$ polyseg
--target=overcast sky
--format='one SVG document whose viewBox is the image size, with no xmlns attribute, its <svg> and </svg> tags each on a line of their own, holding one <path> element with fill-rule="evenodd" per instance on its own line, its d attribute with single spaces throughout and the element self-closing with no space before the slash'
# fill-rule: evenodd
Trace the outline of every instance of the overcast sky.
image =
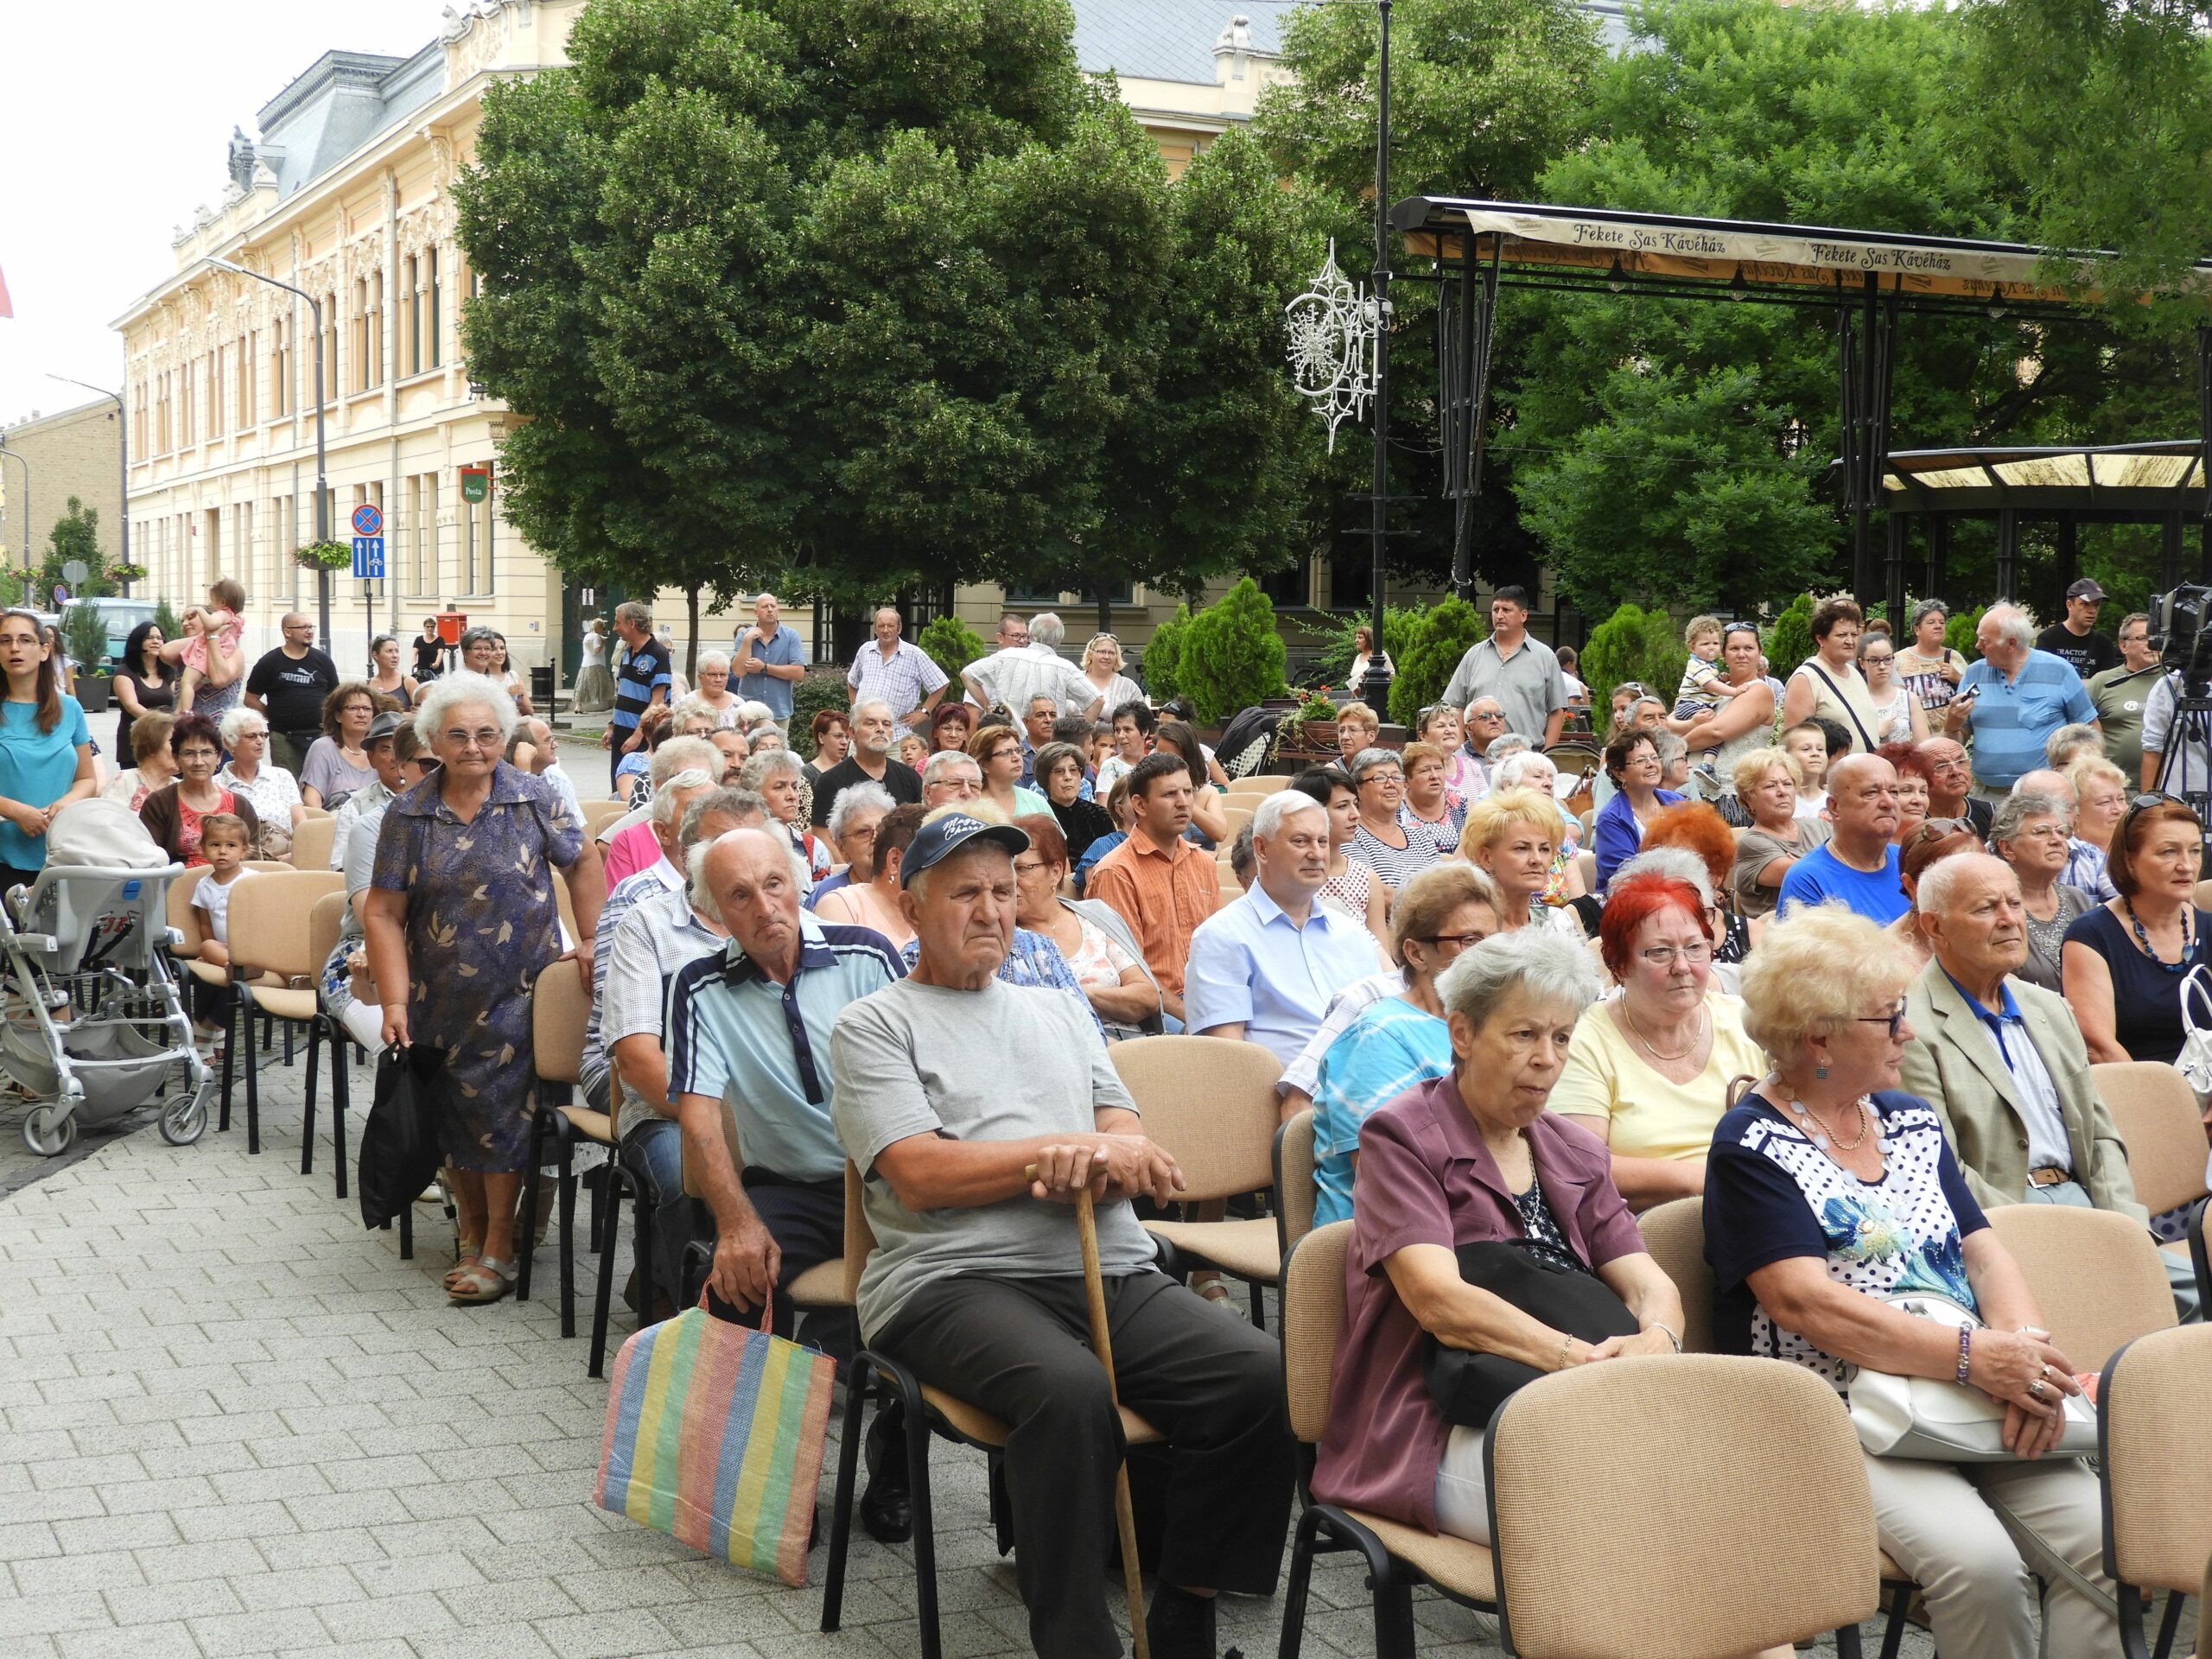
<svg viewBox="0 0 2212 1659">
<path fill-rule="evenodd" d="M 121 385 L 122 347 L 109 323 L 175 269 L 170 237 L 200 205 L 218 206 L 226 184 L 226 144 L 234 124 L 257 138 L 254 113 L 327 49 L 411 55 L 437 34 L 442 0 L 365 0 L 271 5 L 265 0 L 122 0 L 96 7 L 0 0 L 0 62 L 9 67 L 0 118 L 0 267 L 13 302 L 14 318 L 0 318 L 0 425 L 86 402 L 92 394 L 45 378 L 51 372 L 115 390 Z"/>
</svg>

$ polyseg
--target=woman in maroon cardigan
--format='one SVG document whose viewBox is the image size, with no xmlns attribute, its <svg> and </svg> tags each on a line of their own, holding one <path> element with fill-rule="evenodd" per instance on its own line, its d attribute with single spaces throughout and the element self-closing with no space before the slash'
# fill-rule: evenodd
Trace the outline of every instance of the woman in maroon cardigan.
<svg viewBox="0 0 2212 1659">
<path fill-rule="evenodd" d="M 1348 1315 L 1336 1357 L 1331 1414 L 1311 1484 L 1314 1497 L 1441 1533 L 1490 1542 L 1480 1429 L 1446 1423 L 1431 1397 L 1423 1374 L 1427 1340 L 1504 1357 L 1547 1372 L 1629 1355 L 1678 1353 L 1683 1314 L 1677 1288 L 1646 1251 L 1630 1210 L 1611 1179 L 1608 1148 L 1586 1131 L 1545 1110 L 1577 1020 L 1600 988 L 1586 951 L 1548 931 L 1527 929 L 1496 936 L 1464 952 L 1436 985 L 1451 1030 L 1454 1073 L 1411 1089 L 1369 1116 L 1360 1129 L 1346 1274 Z M 1640 1330 L 1592 1345 L 1461 1280 L 1456 1248 L 1477 1242 L 1517 1243 L 1552 1265 L 1593 1274 L 1622 1299 Z"/>
<path fill-rule="evenodd" d="M 200 849 L 200 821 L 208 814 L 220 812 L 239 817 L 256 843 L 259 836 L 259 821 L 250 802 L 213 782 L 222 760 L 219 728 L 210 717 L 194 713 L 178 717 L 171 732 L 170 747 L 180 772 L 177 780 L 149 796 L 139 810 L 143 824 L 173 861 L 195 867 L 207 862 Z"/>
</svg>

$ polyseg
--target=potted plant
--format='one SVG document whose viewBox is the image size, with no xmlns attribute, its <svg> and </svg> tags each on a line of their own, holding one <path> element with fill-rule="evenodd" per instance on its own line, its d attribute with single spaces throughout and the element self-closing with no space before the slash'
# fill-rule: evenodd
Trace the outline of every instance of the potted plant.
<svg viewBox="0 0 2212 1659">
<path fill-rule="evenodd" d="M 87 715 L 109 709 L 111 684 L 106 624 L 96 608 L 82 603 L 72 606 L 62 619 L 60 631 L 63 645 L 77 668 L 74 693 Z"/>
<path fill-rule="evenodd" d="M 1329 688 L 1324 687 L 1308 695 L 1294 713 L 1291 718 L 1307 747 L 1326 753 L 1334 753 L 1338 747 L 1337 729 L 1338 706 L 1325 695 Z"/>
<path fill-rule="evenodd" d="M 303 568 L 315 570 L 339 571 L 350 570 L 353 560 L 352 550 L 348 544 L 336 540 L 327 540 L 302 545 L 296 552 L 296 560 Z"/>
</svg>

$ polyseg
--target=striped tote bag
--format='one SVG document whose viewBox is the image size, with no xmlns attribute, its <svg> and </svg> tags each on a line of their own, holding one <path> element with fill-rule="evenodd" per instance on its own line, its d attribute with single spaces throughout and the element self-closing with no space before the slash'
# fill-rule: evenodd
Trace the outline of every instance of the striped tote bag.
<svg viewBox="0 0 2212 1659">
<path fill-rule="evenodd" d="M 632 1334 L 620 1350 L 613 1373 L 594 1497 L 600 1506 L 739 1567 L 770 1571 L 795 1587 L 806 1583 L 808 1546 L 830 1414 L 836 1362 L 818 1352 L 768 1334 L 767 1310 L 758 1330 L 711 1317 L 702 1305 Z"/>
</svg>

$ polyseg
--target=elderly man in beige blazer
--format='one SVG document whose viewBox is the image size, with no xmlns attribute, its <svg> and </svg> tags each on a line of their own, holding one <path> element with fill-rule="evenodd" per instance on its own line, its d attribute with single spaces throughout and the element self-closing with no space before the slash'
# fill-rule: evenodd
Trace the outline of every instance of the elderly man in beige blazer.
<svg viewBox="0 0 2212 1659">
<path fill-rule="evenodd" d="M 1969 1189 L 1983 1206 L 2026 1201 L 2117 1211 L 2147 1226 L 2147 1211 L 2135 1198 L 2124 1144 L 2091 1083 L 2088 1050 L 2071 1012 L 2060 996 L 2012 976 L 2027 957 L 2026 915 L 2017 876 L 1996 857 L 1967 852 L 1942 860 L 1921 876 L 1916 908 L 1934 959 L 1907 990 L 1907 1018 L 1915 1033 L 1902 1063 L 1902 1088 L 1927 1100 L 1942 1118 Z M 2188 1267 L 2164 1258 L 2182 1318 L 2193 1313 L 2197 1298 Z"/>
</svg>

